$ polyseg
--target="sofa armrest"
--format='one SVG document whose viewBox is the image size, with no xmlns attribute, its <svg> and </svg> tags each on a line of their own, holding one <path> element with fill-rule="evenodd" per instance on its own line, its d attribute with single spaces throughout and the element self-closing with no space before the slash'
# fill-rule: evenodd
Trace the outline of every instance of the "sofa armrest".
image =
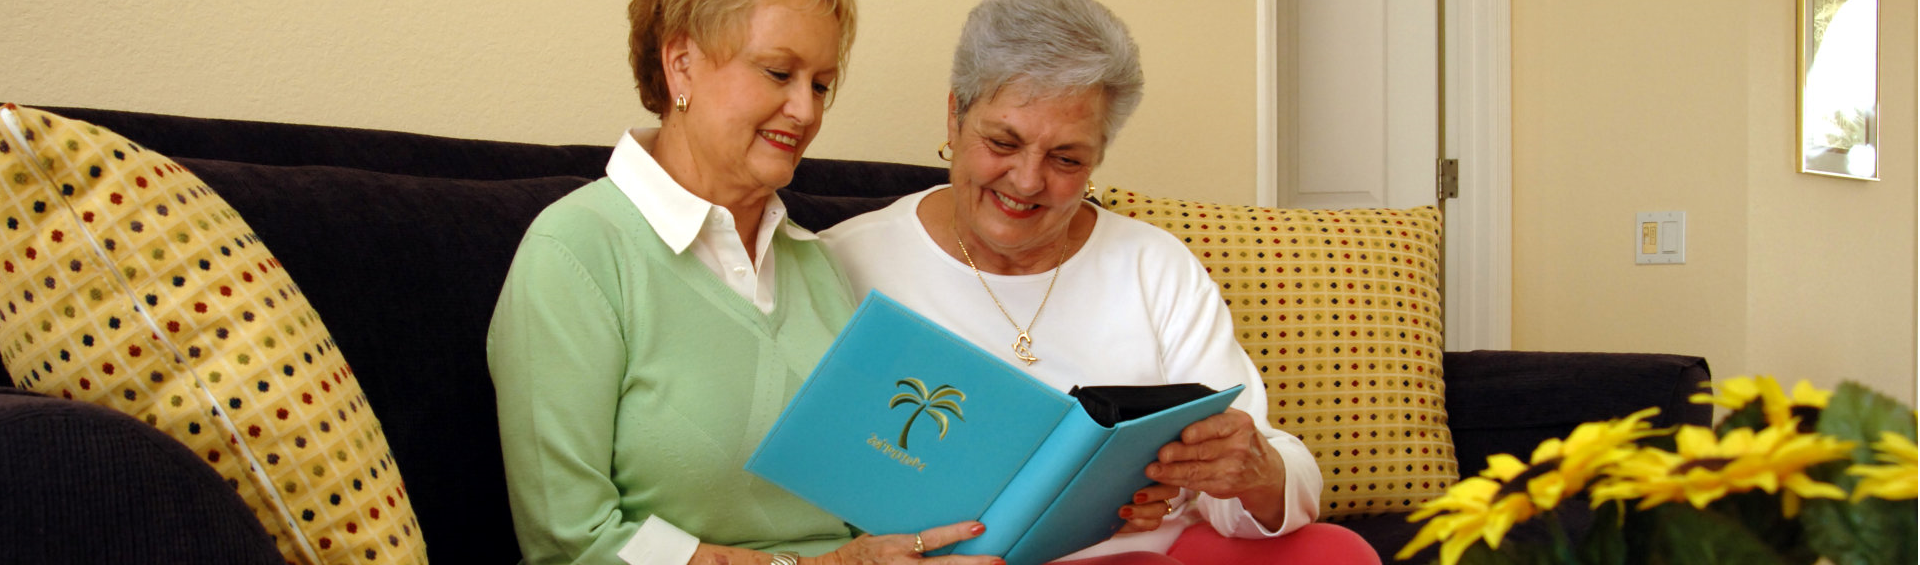
<svg viewBox="0 0 1920 565">
<path fill-rule="evenodd" d="M 184 445 L 156 429 L 122 413 L 92 404 L 44 396 L 20 389 L 0 388 L 0 543 L 1 563 L 285 563 L 268 533 L 230 484 Z"/>
<path fill-rule="evenodd" d="M 1685 424 L 1710 425 L 1713 407 L 1689 402 L 1687 398 L 1711 379 L 1706 360 L 1698 357 L 1658 354 L 1528 352 L 1514 351 L 1447 352 L 1443 357 L 1450 428 L 1463 478 L 1484 470 L 1486 456 L 1504 452 L 1525 459 L 1542 440 L 1564 436 L 1580 423 L 1622 417 L 1648 407 L 1660 407 L 1660 414 L 1650 420 L 1656 428 Z"/>
</svg>

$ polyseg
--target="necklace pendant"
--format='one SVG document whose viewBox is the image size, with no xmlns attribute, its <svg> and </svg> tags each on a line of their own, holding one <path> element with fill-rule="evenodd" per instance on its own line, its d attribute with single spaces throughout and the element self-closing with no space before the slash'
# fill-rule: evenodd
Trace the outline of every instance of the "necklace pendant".
<svg viewBox="0 0 1920 565">
<path fill-rule="evenodd" d="M 1040 359 L 1031 354 L 1031 348 L 1032 340 L 1026 331 L 1022 331 L 1012 346 L 1015 353 L 1015 357 L 1023 361 L 1029 366 Z"/>
</svg>

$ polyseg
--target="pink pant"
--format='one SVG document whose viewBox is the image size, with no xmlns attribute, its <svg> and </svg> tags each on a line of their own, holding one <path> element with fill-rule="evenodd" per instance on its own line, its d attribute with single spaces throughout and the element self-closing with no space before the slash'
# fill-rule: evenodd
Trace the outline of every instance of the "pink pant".
<svg viewBox="0 0 1920 565">
<path fill-rule="evenodd" d="M 1184 530 L 1166 555 L 1143 552 L 1126 553 L 1072 561 L 1057 562 L 1053 565 L 1187 565 L 1220 564 L 1274 565 L 1289 564 L 1342 565 L 1379 565 L 1381 561 L 1375 551 L 1357 534 L 1341 526 L 1324 523 L 1313 523 L 1283 537 L 1264 539 L 1244 539 L 1224 538 L 1206 524 L 1197 524 Z"/>
</svg>

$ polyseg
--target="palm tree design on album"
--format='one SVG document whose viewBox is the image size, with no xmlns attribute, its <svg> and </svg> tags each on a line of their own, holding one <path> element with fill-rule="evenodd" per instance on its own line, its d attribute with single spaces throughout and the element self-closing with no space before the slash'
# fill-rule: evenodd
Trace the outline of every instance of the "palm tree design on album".
<svg viewBox="0 0 1920 565">
<path fill-rule="evenodd" d="M 909 386 L 913 390 L 895 395 L 889 402 L 890 409 L 909 404 L 918 406 L 906 422 L 896 444 L 903 450 L 908 448 L 908 435 L 913 425 L 922 413 L 929 415 L 939 427 L 939 438 L 944 439 L 950 427 L 948 416 L 965 421 L 960 403 L 966 400 L 966 394 L 953 386 L 944 384 L 929 390 L 924 382 L 916 378 L 909 377 L 896 381 L 896 386 Z"/>
</svg>

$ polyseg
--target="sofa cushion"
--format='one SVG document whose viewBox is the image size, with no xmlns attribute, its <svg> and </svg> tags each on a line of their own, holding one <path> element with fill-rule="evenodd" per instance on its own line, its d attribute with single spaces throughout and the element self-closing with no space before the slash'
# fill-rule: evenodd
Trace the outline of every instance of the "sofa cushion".
<svg viewBox="0 0 1920 565">
<path fill-rule="evenodd" d="M 1262 373 L 1269 401 L 1269 418 L 1274 425 L 1299 437 L 1313 451 L 1325 480 L 1321 516 L 1331 518 L 1407 511 L 1445 491 L 1459 476 L 1448 426 L 1441 369 L 1441 315 L 1437 285 L 1441 219 L 1436 209 L 1293 210 L 1219 205 L 1148 196 L 1110 188 L 1099 196 L 1101 204 L 1113 211 L 1165 228 L 1183 240 L 1210 272 L 1232 312 L 1241 343 Z"/>
<path fill-rule="evenodd" d="M 783 203 L 787 206 L 789 216 L 796 224 L 817 232 L 845 220 L 887 206 L 901 196 L 832 196 L 793 191 L 783 188 L 778 191 Z"/>
<path fill-rule="evenodd" d="M 1689 397 L 1711 381 L 1707 360 L 1692 356 L 1650 354 L 1502 351 L 1447 352 L 1446 356 L 1450 423 L 1463 476 L 1474 476 L 1486 467 L 1486 457 L 1504 452 L 1526 460 L 1533 447 L 1550 438 L 1564 438 L 1581 423 L 1615 419 L 1652 405 L 1662 411 L 1648 420 L 1657 429 L 1685 424 L 1711 426 L 1714 406 L 1690 402 Z"/>
<path fill-rule="evenodd" d="M 283 167 L 213 160 L 180 159 L 252 224 L 327 323 L 370 402 L 377 409 L 395 458 L 406 470 L 408 494 L 436 560 L 451 562 L 511 562 L 519 556 L 506 491 L 494 391 L 486 363 L 485 332 L 514 253 L 527 226 L 546 205 L 589 182 L 586 178 L 565 176 L 506 180 L 468 180 L 418 177 L 322 166 Z"/>
<path fill-rule="evenodd" d="M 20 387 L 115 408 L 170 434 L 200 456 L 252 507 L 287 559 L 309 562 L 420 562 L 426 555 L 407 494 L 379 423 L 340 351 L 300 289 L 239 215 L 187 169 L 106 129 L 32 109 L 7 106 L 0 150 L 0 215 L 4 216 L 0 255 L 6 275 L 0 286 L 0 354 Z"/>
<path fill-rule="evenodd" d="M 18 389 L 0 388 L 0 546 L 6 563 L 277 563 L 284 560 L 255 514 L 200 456 L 169 436 L 125 414 L 97 405 L 57 399 Z"/>
</svg>

